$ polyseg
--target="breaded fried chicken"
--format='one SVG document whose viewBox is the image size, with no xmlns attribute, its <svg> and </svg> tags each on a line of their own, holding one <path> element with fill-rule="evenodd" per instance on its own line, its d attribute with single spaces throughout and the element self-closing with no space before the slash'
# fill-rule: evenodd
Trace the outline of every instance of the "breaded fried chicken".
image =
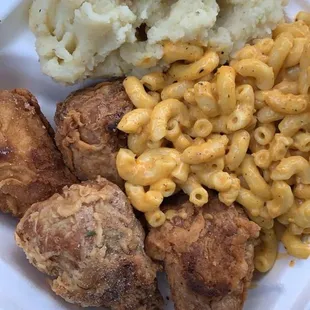
<svg viewBox="0 0 310 310">
<path fill-rule="evenodd" d="M 54 132 L 41 112 L 36 99 L 30 92 L 24 89 L 17 89 L 12 91 L 0 90 L 0 180 L 1 184 L 0 191 L 0 210 L 11 213 L 16 216 L 22 216 L 29 207 L 34 203 L 47 199 L 56 192 L 62 189 L 63 186 L 77 182 L 76 179 L 65 166 L 60 153 L 57 149 L 53 140 Z"/>
<path fill-rule="evenodd" d="M 155 260 L 162 261 L 167 274 L 176 310 L 238 310 L 242 308 L 252 276 L 253 268 L 254 243 L 259 234 L 259 227 L 254 223 L 249 221 L 240 207 L 234 205 L 227 207 L 220 202 L 216 196 L 211 194 L 209 203 L 200 208 L 196 207 L 187 200 L 186 196 L 180 196 L 172 199 L 165 205 L 164 210 L 169 210 L 168 219 L 162 227 L 152 229 L 147 237 L 146 244 L 147 253 Z"/>
<path fill-rule="evenodd" d="M 22 247 L 31 263 L 41 271 L 52 277 L 51 286 L 53 291 L 67 301 L 84 307 L 91 306 L 101 306 L 114 310 L 157 310 L 162 309 L 162 301 L 156 286 L 156 275 L 157 267 L 144 252 L 144 232 L 139 222 L 134 216 L 132 208 L 123 192 L 117 186 L 103 178 L 98 178 L 97 181 L 90 181 L 64 188 L 62 194 L 56 194 L 46 201 L 35 204 L 30 208 L 17 226 L 16 235 L 17 244 Z"/>
<path fill-rule="evenodd" d="M 81 180 L 95 179 L 99 175 L 104 177 L 120 186 L 123 186 L 123 181 L 118 174 L 116 168 L 116 155 L 120 148 L 127 146 L 127 135 L 118 130 L 117 126 L 123 115 L 132 110 L 133 106 L 122 85 L 122 81 L 118 80 L 113 82 L 106 82 L 73 93 L 63 102 L 58 104 L 55 118 L 56 128 L 56 143 L 63 155 L 65 162 L 72 172 Z"/>
</svg>

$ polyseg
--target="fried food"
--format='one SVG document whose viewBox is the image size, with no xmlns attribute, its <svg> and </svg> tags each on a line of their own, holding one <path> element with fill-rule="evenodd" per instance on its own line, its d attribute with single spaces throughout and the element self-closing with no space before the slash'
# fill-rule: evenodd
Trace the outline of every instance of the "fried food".
<svg viewBox="0 0 310 310">
<path fill-rule="evenodd" d="M 133 106 L 126 93 L 122 85 L 122 81 L 118 81 L 101 83 L 94 87 L 87 88 L 73 93 L 62 103 L 58 104 L 55 119 L 57 127 L 56 132 L 56 143 L 63 155 L 65 162 L 72 172 L 81 180 L 95 179 L 99 174 L 112 182 L 122 186 L 123 182 L 117 173 L 115 161 L 116 159 L 116 154 L 121 147 L 126 147 L 127 143 L 126 139 L 126 135 L 118 130 L 117 126 L 123 115 L 132 110 Z"/>
<path fill-rule="evenodd" d="M 16 240 L 18 245 L 23 248 L 30 262 L 41 271 L 52 277 L 51 286 L 53 291 L 69 302 L 84 306 L 103 306 L 113 310 L 136 310 L 162 309 L 162 300 L 157 290 L 155 282 L 157 267 L 144 252 L 144 232 L 139 222 L 135 217 L 132 208 L 123 192 L 115 185 L 99 176 L 97 180 L 83 182 L 82 184 L 64 188 L 62 194 L 56 194 L 46 201 L 34 204 L 27 212 L 18 225 L 16 232 Z"/>
<path fill-rule="evenodd" d="M 196 309 L 215 310 L 236 310 L 242 308 L 251 279 L 254 267 L 253 263 L 254 247 L 255 240 L 259 233 L 259 228 L 255 223 L 248 220 L 240 207 L 235 205 L 227 207 L 211 194 L 209 203 L 200 208 L 195 207 L 184 195 L 171 199 L 164 208 L 168 219 L 163 226 L 157 229 L 153 228 L 147 237 L 146 244 L 146 250 L 150 257 L 163 263 L 167 273 L 176 310 L 192 310 Z"/>
<path fill-rule="evenodd" d="M 62 158 L 53 141 L 54 132 L 41 112 L 36 99 L 30 92 L 24 89 L 16 89 L 11 91 L 0 91 L 0 199 L 0 210 L 11 213 L 16 216 L 22 216 L 25 212 L 33 203 L 47 199 L 56 192 L 60 190 L 63 186 L 75 183 L 76 179 L 64 165 Z"/>
</svg>

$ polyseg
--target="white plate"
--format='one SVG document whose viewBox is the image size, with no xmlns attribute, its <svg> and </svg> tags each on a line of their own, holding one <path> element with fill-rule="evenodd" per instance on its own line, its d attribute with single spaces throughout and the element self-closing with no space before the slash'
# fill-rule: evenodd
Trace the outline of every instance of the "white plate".
<svg viewBox="0 0 310 310">
<path fill-rule="evenodd" d="M 0 23 L 4 22 L 8 15 L 17 8 L 17 6 L 21 4 L 22 0 L 6 0 L 1 2 L 0 19 Z"/>
<path fill-rule="evenodd" d="M 27 28 L 27 10 L 30 0 L 24 0 L 18 8 L 9 14 L 8 7 L 14 8 L 15 0 L 0 0 L 0 17 L 7 17 L 0 25 L 0 89 L 8 89 L 20 87 L 29 89 L 38 99 L 44 113 L 52 124 L 56 103 L 64 99 L 70 92 L 78 87 L 66 87 L 58 85 L 41 73 L 37 56 L 34 49 L 34 37 Z M 23 252 L 14 243 L 14 231 L 16 220 L 0 213 L 0 310 L 45 310 L 80 309 L 80 308 L 66 303 L 56 296 L 49 290 L 46 278 L 28 263 Z M 244 310 L 310 310 L 310 300 L 309 296 L 310 288 L 310 260 L 295 260 L 295 267 L 289 267 L 290 257 L 285 257 L 278 260 L 274 268 L 267 275 L 254 280 L 255 288 L 251 289 Z M 287 16 L 292 17 L 301 9 L 310 11 L 310 1 L 292 0 L 287 9 Z M 166 282 L 161 278 L 161 288 L 165 296 L 169 295 Z M 171 302 L 165 309 L 173 309 Z"/>
</svg>

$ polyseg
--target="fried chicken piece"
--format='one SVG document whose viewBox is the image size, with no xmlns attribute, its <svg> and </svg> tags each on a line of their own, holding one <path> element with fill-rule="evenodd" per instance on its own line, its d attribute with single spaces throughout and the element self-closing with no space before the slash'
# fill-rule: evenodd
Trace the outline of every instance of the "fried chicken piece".
<svg viewBox="0 0 310 310">
<path fill-rule="evenodd" d="M 116 154 L 121 147 L 127 147 L 127 135 L 118 130 L 117 126 L 123 115 L 132 110 L 133 106 L 122 85 L 122 81 L 118 81 L 101 83 L 94 87 L 83 89 L 73 93 L 63 102 L 58 104 L 55 119 L 57 127 L 56 132 L 56 143 L 63 155 L 65 162 L 72 172 L 81 180 L 95 179 L 99 175 L 104 177 L 120 186 L 123 186 L 123 180 L 119 177 L 116 167 Z"/>
<path fill-rule="evenodd" d="M 113 310 L 141 310 L 162 309 L 162 300 L 156 287 L 156 275 L 157 267 L 144 252 L 144 232 L 139 222 L 135 217 L 132 208 L 125 195 L 117 186 L 99 176 L 97 180 L 83 182 L 82 184 L 64 188 L 62 194 L 56 194 L 46 201 L 34 204 L 27 212 L 18 225 L 16 232 L 16 240 L 18 245 L 23 248 L 30 262 L 41 271 L 52 277 L 51 286 L 53 291 L 69 302 L 84 306 L 103 306 Z"/>
<path fill-rule="evenodd" d="M 176 310 L 236 310 L 242 308 L 254 269 L 253 260 L 255 239 L 259 236 L 259 227 L 254 223 L 249 221 L 240 207 L 233 205 L 228 208 L 219 201 L 217 197 L 211 194 L 209 203 L 201 208 L 196 207 L 188 201 L 186 197 L 182 196 L 170 201 L 163 209 L 170 212 L 170 219 L 161 227 L 152 229 L 147 237 L 146 244 L 147 253 L 155 260 L 162 261 L 166 270 Z"/>
<path fill-rule="evenodd" d="M 0 189 L 0 210 L 11 213 L 16 216 L 22 216 L 25 212 L 33 203 L 47 199 L 56 192 L 62 189 L 62 187 L 76 182 L 76 179 L 65 166 L 60 153 L 57 149 L 53 140 L 54 132 L 41 112 L 36 99 L 30 92 L 24 89 L 18 89 L 10 91 L 0 91 L 0 180 L 1 184 Z"/>
</svg>

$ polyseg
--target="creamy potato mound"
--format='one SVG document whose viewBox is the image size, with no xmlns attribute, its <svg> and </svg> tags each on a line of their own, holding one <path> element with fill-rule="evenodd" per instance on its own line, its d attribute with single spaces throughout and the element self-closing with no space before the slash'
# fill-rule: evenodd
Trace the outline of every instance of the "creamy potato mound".
<svg viewBox="0 0 310 310">
<path fill-rule="evenodd" d="M 64 83 L 73 83 L 88 77 L 119 76 L 130 73 L 138 75 L 143 74 L 151 68 L 165 67 L 165 63 L 161 60 L 163 55 L 162 43 L 167 40 L 175 41 L 194 41 L 222 52 L 222 61 L 226 60 L 229 54 L 251 39 L 267 35 L 283 17 L 283 7 L 285 0 L 157 0 L 38 0 L 34 0 L 30 12 L 30 26 L 37 39 L 36 46 L 43 72 L 58 81 Z"/>
</svg>

